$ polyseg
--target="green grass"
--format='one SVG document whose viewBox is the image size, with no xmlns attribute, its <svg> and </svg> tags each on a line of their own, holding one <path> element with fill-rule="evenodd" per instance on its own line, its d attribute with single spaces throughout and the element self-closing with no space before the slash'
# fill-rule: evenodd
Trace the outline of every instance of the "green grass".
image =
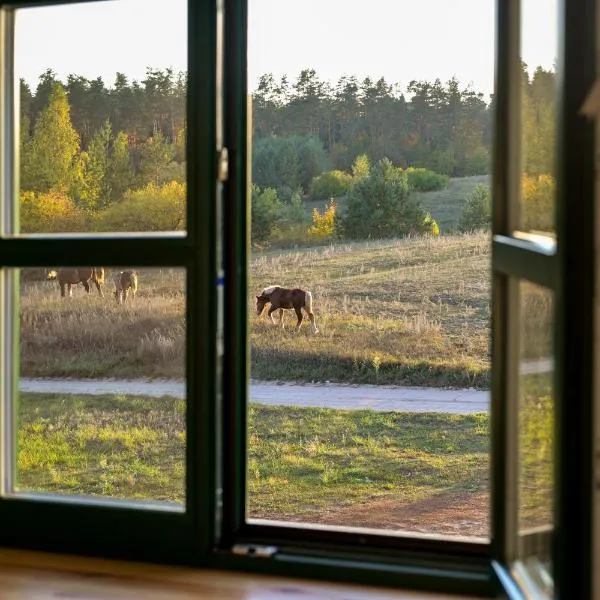
<svg viewBox="0 0 600 600">
<path fill-rule="evenodd" d="M 448 187 L 442 190 L 430 192 L 414 192 L 414 197 L 420 201 L 424 209 L 429 212 L 439 225 L 441 233 L 447 233 L 455 230 L 459 222 L 463 207 L 468 197 L 478 185 L 490 185 L 490 177 L 485 176 L 475 176 L 451 179 Z"/>
<path fill-rule="evenodd" d="M 252 403 L 248 415 L 248 516 L 276 520 L 311 520 L 327 513 L 329 522 L 335 522 L 336 511 L 363 506 L 381 499 L 405 506 L 444 495 L 463 497 L 487 493 L 489 466 L 489 420 L 487 414 L 461 415 L 265 406 Z M 22 490 L 146 501 L 163 501 L 180 503 L 184 502 L 185 404 L 183 400 L 112 395 L 96 396 L 21 393 L 20 397 L 17 466 L 18 489 Z M 550 522 L 552 510 L 552 410 L 551 379 L 547 374 L 526 377 L 521 402 L 519 435 L 521 454 L 519 522 L 523 528 Z"/>
<path fill-rule="evenodd" d="M 21 393 L 18 412 L 19 422 L 17 469 L 17 486 L 21 490 L 78 495 L 100 496 L 124 499 L 182 502 L 184 497 L 184 421 L 185 401 L 168 398 L 127 397 L 118 395 L 106 396 L 88 396 Z"/>
<path fill-rule="evenodd" d="M 252 405 L 249 411 L 249 438 L 248 492 L 249 514 L 256 518 L 284 519 L 308 517 L 314 511 L 364 503 L 376 498 L 392 498 L 399 501 L 416 501 L 445 490 L 460 491 L 479 490 L 486 487 L 488 463 L 488 415 L 442 415 L 279 407 Z M 33 394 L 25 393 L 20 396 L 19 415 L 18 485 L 21 490 L 157 501 L 184 502 L 184 402 L 166 398 Z"/>
</svg>

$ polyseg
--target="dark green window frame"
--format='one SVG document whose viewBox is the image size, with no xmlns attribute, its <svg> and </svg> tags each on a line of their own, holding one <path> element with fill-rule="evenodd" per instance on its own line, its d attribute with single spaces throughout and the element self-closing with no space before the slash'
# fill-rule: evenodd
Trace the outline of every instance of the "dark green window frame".
<svg viewBox="0 0 600 600">
<path fill-rule="evenodd" d="M 0 497 L 0 545 L 158 562 L 217 567 L 328 579 L 492 595 L 502 586 L 512 598 L 520 595 L 508 569 L 514 554 L 515 524 L 510 492 L 514 483 L 514 373 L 509 352 L 516 333 L 508 278 L 527 279 L 556 291 L 557 493 L 557 527 L 554 536 L 556 589 L 569 589 L 569 597 L 581 597 L 591 583 L 591 499 L 586 496 L 591 478 L 591 362 L 593 263 L 593 127 L 577 113 L 595 75 L 595 8 L 592 0 L 561 1 L 563 32 L 559 70 L 560 80 L 557 252 L 513 236 L 516 174 L 511 133 L 518 130 L 514 64 L 518 43 L 519 0 L 497 0 L 497 36 L 494 173 L 493 304 L 492 497 L 492 544 L 475 544 L 247 524 L 245 518 L 245 470 L 248 357 L 247 305 L 249 112 L 246 73 L 247 0 L 188 0 L 188 229 L 185 236 L 89 236 L 82 238 L 31 236 L 11 237 L 8 197 L 14 197 L 14 125 L 9 118 L 13 107 L 11 29 L 15 8 L 52 3 L 24 0 L 18 3 L 0 3 L 1 45 L 0 64 L 0 167 L 3 234 L 0 238 L 0 269 L 56 264 L 72 264 L 74 243 L 79 264 L 119 265 L 124 255 L 139 266 L 174 266 L 187 268 L 187 315 L 186 510 L 182 513 L 151 510 L 109 502 L 79 503 Z M 240 556 L 232 550 L 241 545 L 276 545 L 279 551 L 268 559 Z M 11 360 L 12 330 L 6 318 L 0 323 L 4 366 Z M 224 184 L 217 177 L 219 149 L 228 147 L 229 173 Z M 7 407 L 10 389 L 0 383 L 0 406 Z M 0 413 L 0 436 L 8 430 L 7 411 Z M 4 275 L 0 297 L 11 284 Z M 565 398 L 579 398 L 578 411 Z M 577 154 L 559 150 L 577 146 Z"/>
</svg>

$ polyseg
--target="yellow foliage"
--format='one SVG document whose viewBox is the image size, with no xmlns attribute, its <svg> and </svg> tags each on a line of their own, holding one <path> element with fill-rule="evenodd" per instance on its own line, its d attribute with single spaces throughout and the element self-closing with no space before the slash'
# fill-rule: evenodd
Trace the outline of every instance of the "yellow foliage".
<svg viewBox="0 0 600 600">
<path fill-rule="evenodd" d="M 525 230 L 552 231 L 555 229 L 555 217 L 554 213 L 555 201 L 555 185 L 554 178 L 550 175 L 546 175 L 532 176 L 523 174 L 521 180 L 521 227 Z"/>
<path fill-rule="evenodd" d="M 336 203 L 334 199 L 331 199 L 328 203 L 325 211 L 321 214 L 317 208 L 314 208 L 312 217 L 313 221 L 313 226 L 308 231 L 310 236 L 317 239 L 325 239 L 333 236 L 335 232 Z"/>
<path fill-rule="evenodd" d="M 176 181 L 172 181 L 161 185 L 157 185 L 153 182 L 138 190 L 128 190 L 121 201 L 111 205 L 96 216 L 94 227 L 96 231 L 171 231 L 185 229 L 186 185 Z"/>
<path fill-rule="evenodd" d="M 82 232 L 86 231 L 86 215 L 84 211 L 75 205 L 72 199 L 62 191 L 55 188 L 47 192 L 37 194 L 31 191 L 22 192 L 20 196 L 20 229 L 22 233 L 51 233 Z"/>
</svg>

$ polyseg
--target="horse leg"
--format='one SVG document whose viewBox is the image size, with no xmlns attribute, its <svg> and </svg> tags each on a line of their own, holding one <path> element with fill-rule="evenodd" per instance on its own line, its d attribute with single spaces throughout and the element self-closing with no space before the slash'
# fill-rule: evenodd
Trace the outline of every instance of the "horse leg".
<svg viewBox="0 0 600 600">
<path fill-rule="evenodd" d="M 123 303 L 125 303 L 127 302 L 128 294 L 128 290 L 126 287 L 123 291 Z"/>
<path fill-rule="evenodd" d="M 100 296 L 103 297 L 104 295 L 99 282 L 96 280 L 94 280 L 94 282 Z"/>
<path fill-rule="evenodd" d="M 88 281 L 84 280 L 82 280 L 82 283 L 84 287 L 87 294 L 91 293 L 90 292 L 90 287 Z"/>
<path fill-rule="evenodd" d="M 60 293 L 62 298 L 66 297 L 65 296 L 65 283 L 61 282 L 59 283 L 60 287 Z"/>
<path fill-rule="evenodd" d="M 303 318 L 302 312 L 300 308 L 294 308 L 295 311 L 298 319 L 296 327 L 296 331 L 299 331 L 300 329 Z"/>
<path fill-rule="evenodd" d="M 68 296 L 71 298 L 72 298 L 72 285 L 71 283 L 67 283 Z"/>
<path fill-rule="evenodd" d="M 277 311 L 277 307 L 272 306 L 269 308 L 268 315 L 270 319 L 273 324 L 276 324 L 272 314 L 276 309 Z"/>
<path fill-rule="evenodd" d="M 280 325 L 283 330 L 284 327 L 284 310 L 285 309 L 281 308 L 279 310 L 279 319 Z"/>
<path fill-rule="evenodd" d="M 306 310 L 307 314 L 311 323 L 311 325 L 313 333 L 318 333 L 318 328 L 317 328 L 315 319 L 314 314 L 310 311 Z"/>
</svg>

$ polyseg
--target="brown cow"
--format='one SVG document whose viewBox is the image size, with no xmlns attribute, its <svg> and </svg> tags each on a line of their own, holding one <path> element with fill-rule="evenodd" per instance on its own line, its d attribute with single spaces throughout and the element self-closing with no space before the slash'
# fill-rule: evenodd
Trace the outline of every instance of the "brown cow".
<svg viewBox="0 0 600 600">
<path fill-rule="evenodd" d="M 313 333 L 318 333 L 314 315 L 312 309 L 312 293 L 298 288 L 292 289 L 284 288 L 280 286 L 270 286 L 262 290 L 261 294 L 257 298 L 257 315 L 261 315 L 267 302 L 271 304 L 268 314 L 270 318 L 271 322 L 275 324 L 272 314 L 274 311 L 279 310 L 281 327 L 283 328 L 283 319 L 284 309 L 294 309 L 298 319 L 295 331 L 299 331 L 303 318 L 302 309 L 304 309 L 310 319 Z"/>
<path fill-rule="evenodd" d="M 90 280 L 94 283 L 100 296 L 104 295 L 100 285 L 104 283 L 104 268 L 100 267 L 82 267 L 78 268 L 61 268 L 53 270 L 48 273 L 47 279 L 52 280 L 56 279 L 59 282 L 61 297 L 65 297 L 65 287 L 68 292 L 69 297 L 72 297 L 72 286 L 82 283 L 87 293 L 90 294 Z"/>
<path fill-rule="evenodd" d="M 127 301 L 129 289 L 131 291 L 131 299 L 133 300 L 137 291 L 138 279 L 137 273 L 134 271 L 120 271 L 114 276 L 115 290 L 114 294 L 118 304 L 122 304 Z"/>
</svg>

